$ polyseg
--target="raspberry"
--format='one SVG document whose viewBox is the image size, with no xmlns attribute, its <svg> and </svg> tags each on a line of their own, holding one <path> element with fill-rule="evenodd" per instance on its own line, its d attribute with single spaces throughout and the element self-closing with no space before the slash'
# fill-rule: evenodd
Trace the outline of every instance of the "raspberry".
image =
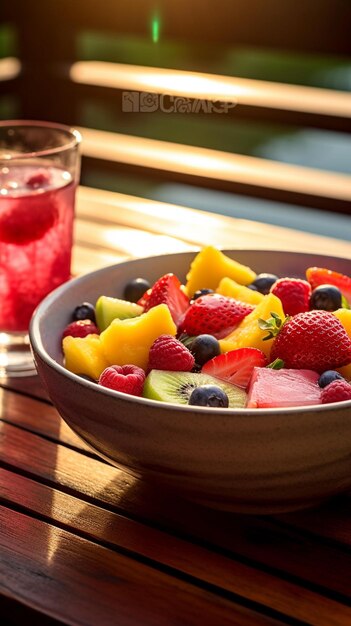
<svg viewBox="0 0 351 626">
<path fill-rule="evenodd" d="M 81 320 L 75 321 L 67 325 L 62 334 L 62 339 L 67 336 L 78 337 L 83 338 L 90 334 L 101 334 L 98 328 L 90 319 Z"/>
<path fill-rule="evenodd" d="M 338 402 L 347 400 L 351 400 L 351 385 L 345 380 L 335 380 L 324 388 L 321 395 L 323 405 L 324 404 Z"/>
<path fill-rule="evenodd" d="M 150 349 L 149 356 L 148 370 L 153 369 L 175 371 L 191 371 L 194 365 L 195 361 L 194 357 L 185 345 L 173 336 L 167 335 L 162 335 L 155 340 Z"/>
<path fill-rule="evenodd" d="M 299 313 L 308 311 L 310 307 L 309 304 L 311 293 L 311 286 L 307 281 L 299 279 L 289 278 L 281 278 L 274 283 L 271 288 L 270 291 L 280 299 L 286 316 L 293 316 Z"/>
<path fill-rule="evenodd" d="M 104 387 L 136 396 L 141 396 L 145 379 L 145 374 L 144 370 L 137 366 L 128 364 L 123 366 L 115 365 L 107 367 L 101 374 L 98 383 L 99 384 Z"/>
</svg>

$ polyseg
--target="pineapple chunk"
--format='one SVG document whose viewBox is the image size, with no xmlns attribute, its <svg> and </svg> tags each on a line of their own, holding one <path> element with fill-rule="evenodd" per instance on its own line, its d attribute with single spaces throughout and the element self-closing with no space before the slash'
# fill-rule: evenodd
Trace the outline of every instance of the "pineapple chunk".
<svg viewBox="0 0 351 626">
<path fill-rule="evenodd" d="M 348 381 L 351 382 L 351 363 L 350 363 L 346 365 L 335 369 Z"/>
<path fill-rule="evenodd" d="M 233 279 L 240 284 L 248 285 L 255 279 L 256 274 L 252 269 L 237 262 L 231 259 L 219 250 L 211 246 L 202 249 L 196 256 L 191 264 L 190 269 L 187 275 L 186 292 L 190 297 L 199 289 L 205 288 L 216 289 L 219 282 L 223 277 L 228 277 Z"/>
<path fill-rule="evenodd" d="M 351 339 L 351 309 L 340 308 L 332 313 L 339 319 L 339 320 L 343 326 L 350 339 Z M 351 382 L 351 363 L 346 365 L 339 368 L 336 368 L 339 373 L 347 380 Z"/>
<path fill-rule="evenodd" d="M 260 304 L 248 315 L 244 318 L 237 328 L 232 331 L 227 337 L 219 341 L 222 354 L 231 350 L 246 347 L 252 347 L 260 349 L 268 358 L 272 347 L 273 338 L 263 342 L 263 337 L 267 336 L 267 331 L 259 329 L 258 320 L 259 318 L 266 320 L 270 318 L 272 312 L 276 313 L 284 321 L 285 317 L 282 305 L 280 299 L 271 293 L 264 297 Z"/>
<path fill-rule="evenodd" d="M 264 295 L 257 291 L 250 289 L 227 277 L 221 278 L 221 280 L 215 292 L 224 296 L 231 297 L 240 301 L 254 305 L 258 304 L 264 299 Z"/>
<path fill-rule="evenodd" d="M 147 312 L 137 317 L 122 320 L 118 319 L 113 320 L 106 330 L 101 333 L 100 338 L 102 348 L 106 358 L 110 364 L 119 365 L 133 364 L 145 369 L 147 368 L 149 351 L 152 344 L 160 335 L 165 334 L 176 336 L 177 328 L 173 320 L 169 309 L 166 304 L 161 304 L 152 308 Z"/>
<path fill-rule="evenodd" d="M 97 380 L 104 369 L 109 365 L 103 353 L 99 335 L 91 334 L 83 338 L 67 336 L 63 339 L 63 348 L 65 359 L 65 367 L 72 372 L 78 374 L 83 374 Z"/>
<path fill-rule="evenodd" d="M 333 312 L 333 313 L 339 320 L 345 329 L 346 332 L 350 338 L 351 340 L 351 309 L 341 308 L 339 309 Z"/>
</svg>

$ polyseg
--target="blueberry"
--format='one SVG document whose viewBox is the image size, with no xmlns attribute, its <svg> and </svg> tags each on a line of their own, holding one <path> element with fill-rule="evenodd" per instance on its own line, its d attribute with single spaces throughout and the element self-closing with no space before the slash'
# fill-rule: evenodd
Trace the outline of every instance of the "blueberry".
<svg viewBox="0 0 351 626">
<path fill-rule="evenodd" d="M 336 371 L 332 370 L 328 370 L 324 372 L 323 372 L 320 377 L 318 381 L 318 385 L 322 388 L 326 387 L 328 385 L 334 381 L 337 380 L 344 380 L 343 376 Z"/>
<path fill-rule="evenodd" d="M 151 286 L 149 281 L 143 278 L 136 278 L 131 280 L 125 285 L 124 292 L 124 298 L 130 302 L 136 303 L 144 294 Z"/>
<path fill-rule="evenodd" d="M 254 287 L 258 291 L 264 295 L 268 294 L 272 285 L 279 279 L 276 275 L 268 273 L 260 273 L 256 278 L 248 287 L 252 289 Z"/>
<path fill-rule="evenodd" d="M 214 293 L 214 289 L 204 288 L 196 291 L 195 292 L 192 298 L 193 301 L 202 296 Z"/>
<path fill-rule="evenodd" d="M 229 404 L 228 396 L 221 388 L 213 385 L 204 385 L 195 388 L 192 392 L 189 399 L 188 404 L 196 406 L 222 407 L 227 408 Z"/>
<path fill-rule="evenodd" d="M 330 311 L 334 311 L 342 307 L 342 294 L 338 288 L 333 285 L 325 284 L 317 287 L 313 290 L 310 299 L 310 309 L 316 309 Z"/>
<path fill-rule="evenodd" d="M 214 336 L 207 334 L 202 334 L 194 338 L 189 346 L 188 346 L 193 355 L 195 359 L 196 364 L 202 366 L 209 360 L 214 357 L 220 355 L 220 346 L 218 340 Z"/>
<path fill-rule="evenodd" d="M 88 302 L 84 302 L 76 307 L 73 312 L 72 317 L 73 321 L 76 321 L 89 319 L 95 323 L 96 323 L 95 310 L 95 309 L 94 305 Z"/>
</svg>

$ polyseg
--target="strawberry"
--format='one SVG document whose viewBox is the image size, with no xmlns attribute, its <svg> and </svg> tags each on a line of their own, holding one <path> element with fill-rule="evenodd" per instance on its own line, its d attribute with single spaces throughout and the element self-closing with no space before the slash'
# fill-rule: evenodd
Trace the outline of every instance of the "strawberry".
<svg viewBox="0 0 351 626">
<path fill-rule="evenodd" d="M 149 355 L 148 370 L 155 369 L 159 370 L 180 371 L 191 371 L 195 363 L 194 357 L 185 345 L 180 341 L 174 337 L 169 335 L 161 335 L 155 340 L 150 349 Z"/>
<path fill-rule="evenodd" d="M 290 318 L 280 327 L 272 346 L 270 356 L 272 361 L 278 358 L 283 360 L 286 368 L 297 369 L 309 369 L 320 373 L 347 364 L 351 361 L 351 341 L 341 323 L 332 313 L 322 310 L 315 310 L 301 313 Z M 277 332 L 273 330 L 266 338 L 270 338 Z"/>
<path fill-rule="evenodd" d="M 100 334 L 98 327 L 90 319 L 81 320 L 75 321 L 67 325 L 62 334 L 62 339 L 67 336 L 78 337 L 83 338 L 90 334 Z"/>
<path fill-rule="evenodd" d="M 270 291 L 280 299 L 286 316 L 292 316 L 298 313 L 308 311 L 310 307 L 309 303 L 311 292 L 311 286 L 307 281 L 293 278 L 281 278 L 274 283 L 271 288 Z"/>
<path fill-rule="evenodd" d="M 207 294 L 196 299 L 186 312 L 182 321 L 182 331 L 191 336 L 196 336 L 202 334 L 210 334 L 219 339 L 227 335 L 247 315 L 255 308 L 251 305 L 219 294 Z"/>
<path fill-rule="evenodd" d="M 261 350 L 250 347 L 232 350 L 219 355 L 208 361 L 202 368 L 202 372 L 223 380 L 240 387 L 246 388 L 250 381 L 254 367 L 265 367 L 268 362 L 266 357 Z"/>
<path fill-rule="evenodd" d="M 177 324 L 182 317 L 184 313 L 189 306 L 189 299 L 182 290 L 180 280 L 172 273 L 168 273 L 155 282 L 147 299 L 146 294 L 142 297 L 146 299 L 146 303 L 142 305 L 145 312 L 160 304 L 166 304 L 169 308 L 174 322 Z"/>
<path fill-rule="evenodd" d="M 341 292 L 347 300 L 351 303 L 351 277 L 342 274 L 334 271 L 323 268 L 315 267 L 311 267 L 306 270 L 306 275 L 307 279 L 311 285 L 312 289 L 325 284 L 337 286 Z"/>
<path fill-rule="evenodd" d="M 144 310 L 150 298 L 151 293 L 152 289 L 150 287 L 142 296 L 137 302 L 138 305 L 144 307 Z"/>
<path fill-rule="evenodd" d="M 26 197 L 26 200 L 21 199 L 15 204 L 1 212 L 0 219 L 0 241 L 18 245 L 25 245 L 42 237 L 55 223 L 58 217 L 58 209 L 55 200 L 47 194 L 45 200 L 43 196 L 37 197 Z"/>
<path fill-rule="evenodd" d="M 145 379 L 145 374 L 144 370 L 137 366 L 133 365 L 125 365 L 123 366 L 115 365 L 107 367 L 101 374 L 98 383 L 98 384 L 105 387 L 132 395 L 137 396 L 141 396 Z"/>
<path fill-rule="evenodd" d="M 324 404 L 342 401 L 351 400 L 351 385 L 345 380 L 335 380 L 323 389 L 321 395 L 322 403 Z"/>
</svg>

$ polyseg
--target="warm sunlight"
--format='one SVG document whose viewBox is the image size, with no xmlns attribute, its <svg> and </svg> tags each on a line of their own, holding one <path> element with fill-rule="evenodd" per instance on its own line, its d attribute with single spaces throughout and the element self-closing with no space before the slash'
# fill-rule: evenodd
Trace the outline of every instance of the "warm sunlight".
<svg viewBox="0 0 351 626">
<path fill-rule="evenodd" d="M 267 81 L 192 72 L 97 61 L 79 61 L 72 64 L 70 71 L 70 77 L 74 82 L 118 89 L 144 91 L 180 96 L 185 96 L 227 102 L 237 101 L 241 104 L 308 112 L 320 115 L 325 114 L 337 116 L 351 117 L 351 93 L 305 86 L 276 83 Z"/>
<path fill-rule="evenodd" d="M 96 158 L 146 167 L 182 173 L 192 176 L 200 176 L 241 183 L 286 190 L 292 190 L 307 194 L 323 194 L 328 197 L 351 200 L 351 184 L 350 177 L 343 174 L 318 170 L 250 156 L 150 139 L 84 128 L 78 128 L 83 137 L 82 150 L 84 155 Z"/>
<path fill-rule="evenodd" d="M 80 457 L 82 476 L 84 475 L 84 467 L 85 461 L 87 466 L 86 477 L 87 484 L 81 484 L 82 491 L 87 490 L 91 498 L 102 498 L 104 491 L 108 492 L 108 485 L 120 475 L 125 476 L 122 471 L 111 467 L 101 463 L 97 462 L 95 466 L 94 480 L 91 480 L 88 469 L 92 465 L 83 454 Z M 55 478 L 58 483 L 67 482 L 69 485 L 71 481 L 69 474 L 69 456 L 65 447 L 59 445 L 57 448 L 57 453 L 55 461 Z M 50 527 L 47 542 L 47 560 L 49 563 L 54 561 L 56 552 L 60 549 L 60 535 L 55 527 Z M 79 526 L 79 517 L 85 517 L 85 511 L 86 507 L 85 503 L 77 498 L 74 499 L 76 506 L 70 510 L 66 511 L 66 518 L 65 522 L 73 526 Z M 52 519 L 60 519 L 66 500 L 65 494 L 56 489 L 52 491 L 51 512 Z M 132 476 L 128 476 L 128 479 L 124 481 L 124 485 L 120 492 L 120 499 L 123 499 L 126 491 L 133 487 L 136 481 Z M 67 429 L 66 424 L 60 420 L 60 429 L 57 435 L 58 441 L 60 438 L 60 433 L 62 429 Z M 118 507 L 118 499 L 116 498 L 114 504 Z"/>
<path fill-rule="evenodd" d="M 9 57 L 0 59 L 0 81 L 5 81 L 10 80 L 16 78 L 20 74 L 21 70 L 21 64 L 20 60 L 14 57 Z"/>
</svg>

